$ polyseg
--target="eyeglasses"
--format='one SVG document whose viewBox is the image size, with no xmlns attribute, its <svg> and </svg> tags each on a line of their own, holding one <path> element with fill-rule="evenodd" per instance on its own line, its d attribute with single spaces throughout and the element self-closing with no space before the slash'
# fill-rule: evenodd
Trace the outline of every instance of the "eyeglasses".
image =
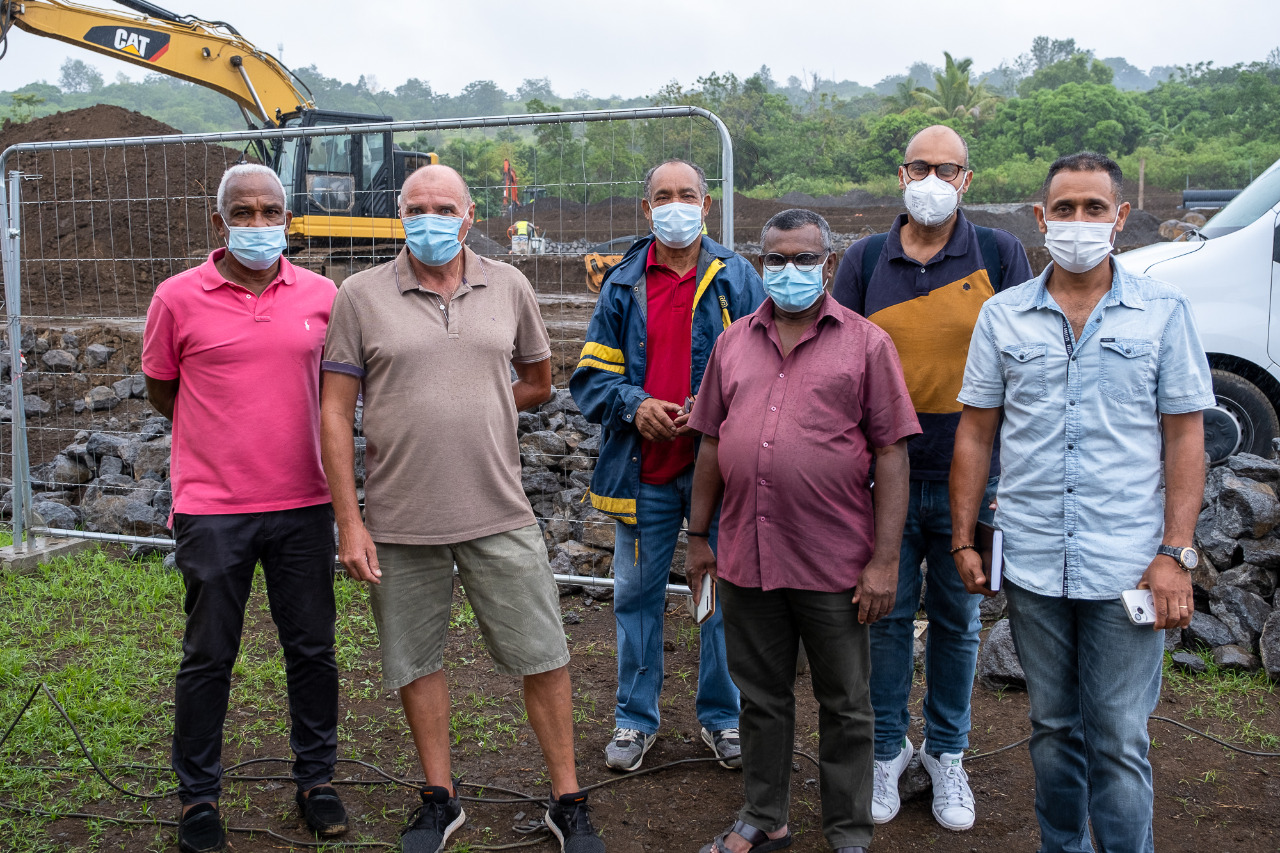
<svg viewBox="0 0 1280 853">
<path fill-rule="evenodd" d="M 797 254 L 793 256 L 788 256 L 777 253 L 767 253 L 762 258 L 762 263 L 765 269 L 771 272 L 781 272 L 788 263 L 793 263 L 798 271 L 808 272 L 823 264 L 829 253 L 816 254 L 807 252 Z"/>
<path fill-rule="evenodd" d="M 921 160 L 917 160 L 906 163 L 901 166 L 912 180 L 923 180 L 929 175 L 931 171 L 936 173 L 939 178 L 945 181 L 952 180 L 964 171 L 965 167 L 954 163 L 930 164 Z"/>
</svg>

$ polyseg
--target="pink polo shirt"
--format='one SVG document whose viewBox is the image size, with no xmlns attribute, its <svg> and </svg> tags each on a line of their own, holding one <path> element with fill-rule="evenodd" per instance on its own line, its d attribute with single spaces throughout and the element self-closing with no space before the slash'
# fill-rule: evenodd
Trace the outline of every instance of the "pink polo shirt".
<svg viewBox="0 0 1280 853">
<path fill-rule="evenodd" d="M 826 296 L 816 321 L 784 359 L 770 298 L 755 313 L 732 324 L 715 343 L 689 424 L 694 429 L 719 440 L 717 456 L 725 488 L 719 526 L 717 574 L 734 585 L 769 590 L 785 588 L 827 592 L 847 591 L 856 586 L 874 547 L 874 515 L 870 479 L 874 450 L 921 433 L 894 345 L 886 332 Z"/>
<path fill-rule="evenodd" d="M 204 264 L 161 282 L 148 309 L 142 358 L 143 373 L 157 380 L 180 380 L 175 406 L 171 466 L 174 513 L 225 514 L 284 510 L 326 503 L 331 499 L 321 465 L 319 398 L 320 360 L 336 287 L 330 280 L 281 260 L 279 275 L 259 296 L 224 279 L 214 264 L 226 250 L 219 247 Z"/>
</svg>

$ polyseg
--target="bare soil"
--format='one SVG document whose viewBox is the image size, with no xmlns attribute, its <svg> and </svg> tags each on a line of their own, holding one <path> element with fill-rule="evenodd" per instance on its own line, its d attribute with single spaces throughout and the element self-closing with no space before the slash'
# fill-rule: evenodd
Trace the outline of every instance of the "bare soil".
<svg viewBox="0 0 1280 853">
<path fill-rule="evenodd" d="M 578 593 L 561 597 L 570 643 L 580 784 L 605 785 L 591 794 L 595 820 L 612 853 L 695 851 L 734 822 L 742 797 L 740 774 L 707 762 L 664 767 L 668 763 L 708 757 L 693 710 L 698 646 L 690 618 L 673 600 L 666 622 L 666 675 L 659 740 L 644 761 L 645 775 L 618 775 L 603 766 L 603 749 L 610 736 L 616 675 L 614 621 L 609 603 Z M 1237 853 L 1275 853 L 1280 813 L 1280 768 L 1276 760 L 1242 756 L 1161 722 L 1152 721 L 1156 848 L 1164 853 L 1222 850 Z M 498 786 L 545 798 L 549 785 L 532 730 L 524 720 L 518 679 L 495 674 L 475 626 L 451 628 L 446 660 L 455 716 L 454 774 L 470 786 Z M 950 833 L 934 823 L 927 794 L 907 802 L 894 822 L 877 828 L 872 850 L 987 851 L 1034 850 L 1039 834 L 1033 811 L 1034 782 L 1026 745 L 967 762 L 976 797 L 979 821 L 970 832 Z M 369 762 L 403 778 L 421 778 L 396 695 L 377 688 L 380 672 L 372 646 L 343 675 L 339 756 Z M 353 823 L 347 838 L 394 842 L 417 801 L 414 790 L 380 782 L 372 770 L 353 764 L 339 764 L 338 780 Z M 278 693 L 250 695 L 234 684 L 223 763 L 288 755 L 286 698 Z M 284 780 L 231 783 L 224 795 L 224 816 L 231 826 L 267 828 L 291 839 L 309 839 L 294 805 L 285 763 L 248 768 L 245 773 L 286 776 Z M 452 839 L 457 852 L 532 840 L 538 849 L 555 850 L 552 840 L 515 831 L 545 810 L 537 804 L 496 805 L 466 802 L 467 822 Z M 986 754 L 1028 735 L 1027 695 L 974 689 L 972 748 Z M 791 785 L 791 823 L 797 851 L 823 851 L 816 769 L 809 759 L 797 753 Z M 150 851 L 172 831 L 100 824 L 92 833 L 100 850 Z M 797 680 L 797 750 L 816 755 L 817 715 L 807 675 Z M 1195 705 L 1167 690 L 1157 713 L 1231 739 L 1229 726 L 1199 717 Z M 87 848 L 91 833 L 83 821 L 65 818 L 48 825 L 48 836 L 67 848 Z M 265 715 L 280 722 L 280 733 L 253 746 L 237 740 L 237 725 Z M 266 653 L 275 654 L 274 628 L 254 598 L 246 642 L 263 639 Z M 116 796 L 82 806 L 94 814 L 139 816 L 142 804 Z M 231 849 L 240 852 L 290 849 L 279 840 L 233 832 Z M 1254 723 L 1260 731 L 1280 732 L 1280 710 L 1270 698 L 1267 713 Z M 168 745 L 159 743 L 141 762 L 164 764 Z M 919 717 L 921 690 L 918 676 L 912 699 L 913 716 Z M 162 818 L 177 810 L 176 800 L 154 809 Z M 920 741 L 917 719 L 910 736 Z M 507 796 L 490 788 L 485 796 Z"/>
</svg>

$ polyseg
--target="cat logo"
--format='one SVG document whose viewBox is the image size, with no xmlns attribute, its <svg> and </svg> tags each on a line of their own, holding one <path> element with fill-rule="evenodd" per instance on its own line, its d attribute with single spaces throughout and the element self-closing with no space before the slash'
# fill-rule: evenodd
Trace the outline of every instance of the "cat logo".
<svg viewBox="0 0 1280 853">
<path fill-rule="evenodd" d="M 90 29 L 84 36 L 84 41 L 94 45 L 131 56 L 147 62 L 155 62 L 168 51 L 170 34 L 146 29 L 114 26 L 97 26 Z"/>
</svg>

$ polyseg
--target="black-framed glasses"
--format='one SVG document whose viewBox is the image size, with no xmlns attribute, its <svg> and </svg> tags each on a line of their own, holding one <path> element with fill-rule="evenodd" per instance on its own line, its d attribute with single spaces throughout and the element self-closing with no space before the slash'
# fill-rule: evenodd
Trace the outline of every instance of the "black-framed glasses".
<svg viewBox="0 0 1280 853">
<path fill-rule="evenodd" d="M 903 163 L 902 167 L 906 172 L 907 176 L 914 180 L 923 180 L 932 172 L 936 173 L 939 178 L 945 181 L 951 181 L 965 170 L 964 166 L 954 163 L 931 164 L 921 160 L 916 160 L 908 163 Z"/>
<path fill-rule="evenodd" d="M 769 253 L 762 256 L 762 263 L 765 269 L 771 272 L 781 272 L 788 263 L 793 263 L 798 271 L 809 272 L 824 263 L 829 253 L 818 254 L 805 252 L 790 256 L 783 255 L 778 253 Z"/>
</svg>

